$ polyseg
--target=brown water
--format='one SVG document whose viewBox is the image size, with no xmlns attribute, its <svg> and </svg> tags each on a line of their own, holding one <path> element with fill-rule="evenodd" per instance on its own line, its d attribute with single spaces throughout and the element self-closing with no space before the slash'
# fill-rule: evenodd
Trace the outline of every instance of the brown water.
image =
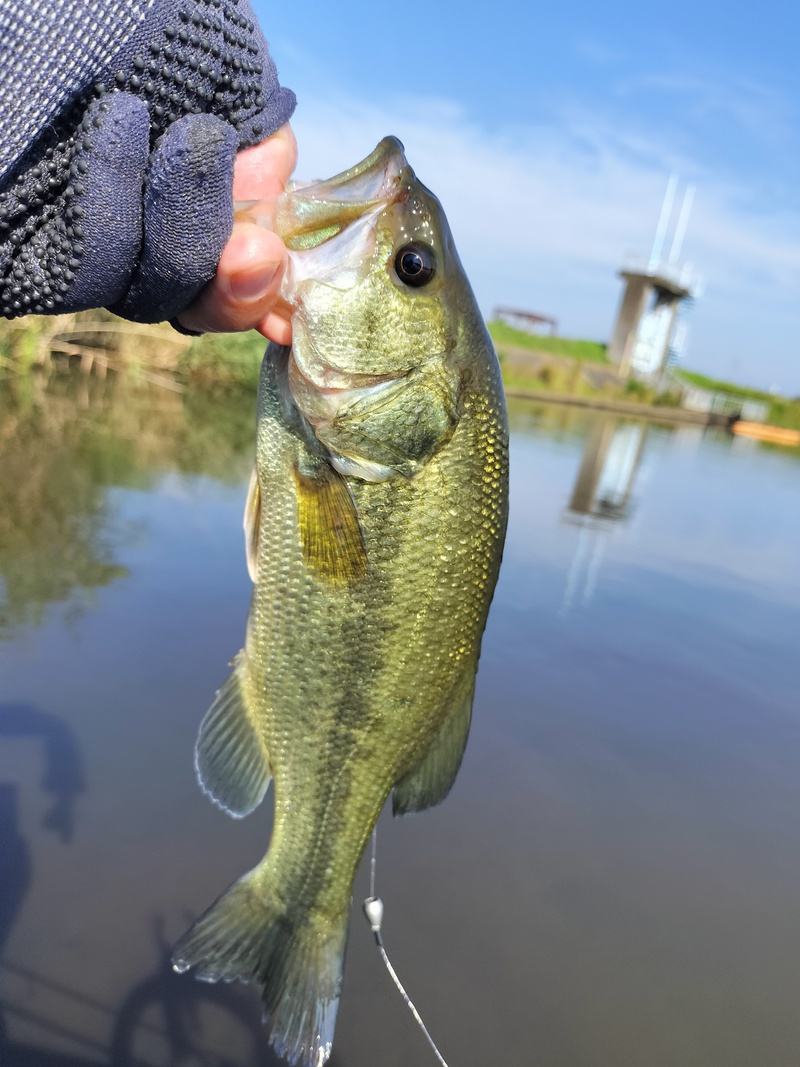
<svg viewBox="0 0 800 1067">
<path fill-rule="evenodd" d="M 414 819 L 381 821 L 377 869 L 388 952 L 451 1067 L 782 1067 L 800 1062 L 800 461 L 794 456 L 693 428 L 675 430 L 522 403 L 512 409 L 512 511 L 506 559 L 484 644 L 472 735 L 457 785 L 442 808 Z M 193 780 L 192 747 L 197 724 L 241 642 L 249 595 L 239 526 L 254 437 L 252 396 L 187 394 L 60 380 L 4 390 L 0 403 L 0 1060 L 3 1067 L 273 1065 L 249 989 L 211 986 L 169 972 L 168 946 L 226 885 L 260 858 L 269 837 L 269 811 L 233 823 L 205 800 Z M 361 871 L 333 1067 L 394 1067 L 435 1062 L 381 965 L 359 909 L 368 881 Z"/>
</svg>

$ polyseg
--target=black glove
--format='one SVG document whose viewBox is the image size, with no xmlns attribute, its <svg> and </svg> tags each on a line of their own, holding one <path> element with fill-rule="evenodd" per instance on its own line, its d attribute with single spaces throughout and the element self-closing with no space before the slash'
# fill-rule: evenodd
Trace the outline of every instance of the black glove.
<svg viewBox="0 0 800 1067">
<path fill-rule="evenodd" d="M 104 306 L 127 318 L 150 323 L 171 318 L 188 306 L 213 274 L 232 227 L 232 175 L 236 151 L 262 139 L 289 119 L 295 96 L 279 86 L 275 69 L 246 0 L 156 0 L 137 23 L 135 0 L 28 0 L 23 9 L 17 0 L 0 0 L 0 39 L 10 42 L 3 52 L 24 64 L 25 45 L 31 70 L 23 81 L 19 62 L 9 63 L 0 73 L 0 311 L 10 317 L 33 312 L 61 312 Z M 39 17 L 35 50 L 18 23 L 8 21 L 15 8 Z M 16 163 L 6 157 L 19 147 L 26 121 L 28 142 Z M 16 96 L 23 121 L 13 122 Z M 135 21 L 124 43 L 117 35 Z"/>
</svg>

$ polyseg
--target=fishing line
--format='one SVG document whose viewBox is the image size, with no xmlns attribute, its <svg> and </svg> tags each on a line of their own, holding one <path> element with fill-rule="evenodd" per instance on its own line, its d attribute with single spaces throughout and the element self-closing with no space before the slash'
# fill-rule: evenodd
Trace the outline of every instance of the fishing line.
<svg viewBox="0 0 800 1067">
<path fill-rule="evenodd" d="M 373 827 L 372 838 L 372 843 L 370 863 L 370 900 L 376 899 L 375 889 L 376 867 L 377 830 L 377 825 Z"/>
<path fill-rule="evenodd" d="M 372 849 L 370 863 L 370 895 L 363 903 L 364 912 L 375 938 L 376 944 L 390 976 L 424 1035 L 442 1067 L 448 1067 L 415 1006 L 406 992 L 386 953 L 381 933 L 381 927 L 383 915 L 383 901 L 375 895 L 377 832 L 377 826 L 373 829 L 372 838 Z"/>
</svg>

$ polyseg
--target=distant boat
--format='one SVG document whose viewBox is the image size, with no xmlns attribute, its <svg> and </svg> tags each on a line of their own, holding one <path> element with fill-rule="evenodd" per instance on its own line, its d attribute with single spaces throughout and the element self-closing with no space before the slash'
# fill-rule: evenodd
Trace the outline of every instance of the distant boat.
<svg viewBox="0 0 800 1067">
<path fill-rule="evenodd" d="M 776 444 L 792 447 L 800 447 L 800 431 L 788 429 L 751 421 L 736 420 L 729 425 L 732 433 Z"/>
</svg>

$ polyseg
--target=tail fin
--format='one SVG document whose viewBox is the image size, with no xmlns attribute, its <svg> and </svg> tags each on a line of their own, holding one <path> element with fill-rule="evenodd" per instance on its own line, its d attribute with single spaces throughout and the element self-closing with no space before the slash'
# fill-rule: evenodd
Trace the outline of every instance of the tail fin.
<svg viewBox="0 0 800 1067">
<path fill-rule="evenodd" d="M 341 986 L 347 931 L 347 913 L 333 926 L 316 922 L 310 917 L 294 920 L 256 884 L 254 871 L 240 878 L 202 915 L 176 945 L 173 955 L 173 967 L 179 974 L 193 968 L 197 977 L 208 982 L 257 979 L 263 986 L 264 1017 L 271 1030 L 270 1041 L 279 1056 L 304 1067 L 322 1067 L 330 1055 Z"/>
</svg>

